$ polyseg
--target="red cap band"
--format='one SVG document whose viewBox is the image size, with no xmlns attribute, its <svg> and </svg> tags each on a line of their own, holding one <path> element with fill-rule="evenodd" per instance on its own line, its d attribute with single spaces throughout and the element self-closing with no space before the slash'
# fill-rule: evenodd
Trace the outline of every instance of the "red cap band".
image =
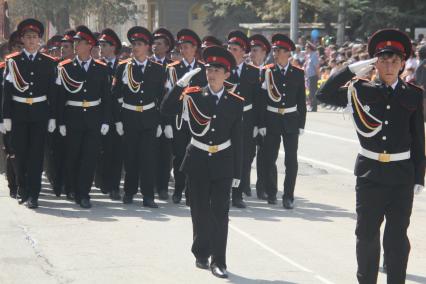
<svg viewBox="0 0 426 284">
<path fill-rule="evenodd" d="M 106 34 L 102 34 L 99 40 L 104 40 L 109 42 L 113 44 L 112 45 L 116 46 L 118 44 L 114 38 Z"/>
<path fill-rule="evenodd" d="M 377 44 L 375 49 L 376 53 L 380 51 L 382 49 L 386 47 L 392 47 L 397 50 L 404 54 L 405 54 L 405 49 L 403 45 L 399 42 L 395 41 L 382 41 L 384 42 L 380 42 Z"/>
<path fill-rule="evenodd" d="M 258 40 L 252 40 L 251 43 L 252 46 L 261 46 L 262 48 L 267 49 L 267 47 L 262 41 Z"/>
<path fill-rule="evenodd" d="M 131 35 L 131 37 L 133 40 L 136 39 L 142 39 L 146 41 L 148 43 L 150 43 L 150 39 L 149 38 L 146 34 L 142 33 L 135 33 Z"/>
<path fill-rule="evenodd" d="M 213 56 L 209 56 L 206 61 L 208 62 L 206 63 L 218 63 L 226 66 L 228 70 L 230 70 L 231 64 L 230 62 L 223 57 Z"/>
<path fill-rule="evenodd" d="M 191 36 L 187 35 L 184 35 L 180 37 L 179 40 L 180 41 L 187 41 L 191 42 L 194 46 L 197 46 L 198 44 L 197 40 Z"/>
<path fill-rule="evenodd" d="M 284 41 L 276 40 L 278 41 L 274 41 L 273 44 L 275 46 L 282 47 L 290 51 L 292 50 L 290 49 L 292 49 L 290 44 Z"/>
<path fill-rule="evenodd" d="M 73 37 L 67 34 L 67 35 L 64 36 L 62 40 L 65 41 L 73 41 Z"/>
<path fill-rule="evenodd" d="M 81 32 L 77 32 L 76 36 L 77 36 L 85 40 L 90 44 L 95 45 L 96 43 L 95 39 L 93 38 L 89 35 L 85 33 Z"/>
<path fill-rule="evenodd" d="M 247 49 L 246 43 L 243 39 L 236 37 L 234 37 L 230 39 L 229 38 L 228 43 L 234 43 L 240 45 L 243 49 Z"/>
<path fill-rule="evenodd" d="M 22 28 L 22 33 L 23 33 L 28 30 L 36 31 L 36 32 L 40 34 L 41 31 L 40 31 L 39 27 L 38 27 L 34 25 L 28 25 L 23 27 Z"/>
</svg>

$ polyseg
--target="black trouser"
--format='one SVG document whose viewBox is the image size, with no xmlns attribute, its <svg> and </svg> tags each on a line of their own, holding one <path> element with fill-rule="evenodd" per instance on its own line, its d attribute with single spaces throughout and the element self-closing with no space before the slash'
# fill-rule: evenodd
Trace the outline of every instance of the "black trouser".
<svg viewBox="0 0 426 284">
<path fill-rule="evenodd" d="M 170 174 L 172 166 L 172 140 L 165 137 L 163 133 L 157 140 L 157 158 L 156 181 L 156 188 L 158 193 L 162 191 L 168 191 L 168 185 L 170 177 Z"/>
<path fill-rule="evenodd" d="M 193 237 L 192 252 L 196 258 L 202 258 L 206 259 L 211 256 L 211 263 L 216 264 L 222 268 L 226 268 L 226 251 L 228 231 L 230 195 L 232 180 L 231 178 L 226 178 L 215 180 L 211 180 L 194 175 L 195 176 L 188 175 L 191 214 L 193 227 Z"/>
<path fill-rule="evenodd" d="M 269 198 L 275 198 L 277 193 L 277 182 L 270 173 L 272 172 L 277 160 L 280 148 L 281 138 L 282 137 L 285 154 L 285 171 L 284 192 L 283 199 L 287 199 L 294 200 L 294 191 L 298 169 L 298 162 L 297 158 L 298 142 L 299 135 L 295 133 L 287 133 L 279 134 L 267 132 L 264 143 L 265 152 L 263 152 L 265 164 L 264 171 L 264 175 L 266 183 L 265 186 L 266 192 Z"/>
<path fill-rule="evenodd" d="M 47 132 L 47 121 L 25 122 L 13 120 L 12 123 L 12 137 L 11 143 L 12 147 L 15 151 L 16 157 L 18 186 L 21 191 L 23 199 L 30 197 L 38 200 L 41 188 L 41 178 L 43 170 L 44 150 L 45 137 Z"/>
<path fill-rule="evenodd" d="M 57 129 L 54 133 L 48 134 L 47 145 L 47 165 L 46 174 L 49 176 L 55 191 L 60 193 L 62 189 L 65 185 L 65 170 L 66 148 L 65 137 L 61 136 Z"/>
<path fill-rule="evenodd" d="M 78 203 L 82 199 L 90 199 L 89 193 L 93 182 L 96 165 L 100 150 L 101 136 L 100 129 L 87 129 L 83 130 L 67 127 L 66 144 L 66 186 L 75 192 L 75 198 Z"/>
<path fill-rule="evenodd" d="M 380 227 L 386 215 L 386 222 L 383 241 L 383 246 L 385 251 L 387 268 L 387 283 L 398 284 L 405 282 L 407 263 L 410 250 L 410 243 L 407 236 L 407 230 L 409 225 L 413 202 L 413 190 L 414 184 L 386 185 L 363 178 L 357 178 L 356 189 L 356 205 L 357 217 L 356 234 L 357 238 L 356 249 L 358 265 L 357 276 L 359 283 L 376 283 L 378 272 L 380 256 Z"/>
<path fill-rule="evenodd" d="M 125 151 L 124 161 L 125 173 L 125 177 L 124 190 L 126 195 L 135 195 L 138 191 L 139 184 L 144 199 L 154 199 L 155 161 L 156 157 L 155 146 L 156 141 L 155 134 L 156 128 L 151 128 L 142 130 L 128 129 L 125 126 L 123 144 Z"/>
<path fill-rule="evenodd" d="M 98 163 L 96 173 L 95 179 L 98 179 L 101 188 L 105 192 L 119 191 L 122 173 L 123 163 L 123 146 L 122 137 L 117 134 L 114 123 L 112 124 L 109 131 L 106 135 L 102 137 L 102 147 L 101 156 Z"/>
<path fill-rule="evenodd" d="M 4 135 L 2 135 L 3 137 L 3 150 L 5 155 L 5 159 L 1 162 L 5 162 L 5 171 L 9 189 L 11 194 L 17 192 L 17 167 L 16 163 L 15 154 L 11 146 L 11 137 L 10 132 L 9 132 Z"/>
<path fill-rule="evenodd" d="M 311 107 L 313 111 L 316 111 L 317 109 L 317 100 L 315 95 L 318 89 L 318 76 L 315 75 L 315 76 L 308 77 L 307 80 L 309 92 L 309 98 Z"/>
<path fill-rule="evenodd" d="M 183 122 L 182 129 L 178 130 L 174 127 L 174 136 L 172 144 L 173 154 L 173 171 L 175 182 L 175 192 L 181 193 L 185 190 L 186 191 L 186 187 L 187 182 L 186 180 L 186 176 L 180 169 L 181 166 L 186 153 L 186 149 L 190 141 L 191 137 L 190 131 L 188 127 L 186 122 Z"/>
<path fill-rule="evenodd" d="M 266 192 L 265 187 L 265 179 L 264 175 L 266 174 L 271 177 L 270 178 L 270 182 L 274 183 L 270 186 L 273 188 L 277 188 L 277 169 L 276 164 L 274 164 L 272 170 L 268 173 L 265 172 L 265 164 L 264 153 L 265 149 L 264 144 L 264 139 L 265 138 L 260 135 L 259 134 L 257 138 L 256 157 L 256 164 L 257 174 L 256 189 L 257 195 L 259 195 L 263 192 Z"/>
<path fill-rule="evenodd" d="M 234 200 L 238 199 L 242 199 L 242 193 L 249 189 L 250 189 L 250 181 L 251 165 L 253 161 L 255 154 L 256 149 L 255 140 L 253 137 L 253 127 L 244 127 L 243 140 L 243 153 L 242 172 L 240 184 L 238 188 L 232 190 L 232 199 Z"/>
</svg>

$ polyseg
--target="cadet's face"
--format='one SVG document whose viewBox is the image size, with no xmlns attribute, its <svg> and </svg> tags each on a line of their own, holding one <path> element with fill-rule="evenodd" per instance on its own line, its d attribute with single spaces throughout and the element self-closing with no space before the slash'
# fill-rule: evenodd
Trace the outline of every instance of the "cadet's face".
<svg viewBox="0 0 426 284">
<path fill-rule="evenodd" d="M 58 57 L 62 56 L 61 55 L 61 50 L 58 48 L 49 52 L 51 56 Z"/>
<path fill-rule="evenodd" d="M 223 85 L 224 81 L 229 78 L 230 74 L 231 73 L 224 70 L 226 69 L 218 67 L 211 66 L 206 68 L 206 72 L 208 83 L 213 86 L 218 86 Z"/>
<path fill-rule="evenodd" d="M 39 34 L 33 31 L 27 31 L 21 38 L 21 40 L 25 49 L 30 52 L 34 52 L 38 50 L 40 45 L 40 38 Z"/>
<path fill-rule="evenodd" d="M 61 52 L 62 58 L 72 58 L 74 54 L 73 46 L 72 43 L 68 42 L 62 42 L 61 47 Z"/>
<path fill-rule="evenodd" d="M 86 57 L 87 56 L 91 53 L 92 45 L 87 42 L 88 41 L 82 40 L 77 40 L 75 41 L 74 42 L 74 50 L 77 55 Z"/>
<path fill-rule="evenodd" d="M 100 53 L 101 57 L 105 57 L 110 58 L 108 57 L 113 57 L 115 53 L 115 47 L 112 45 L 106 42 L 101 42 L 100 45 Z"/>
<path fill-rule="evenodd" d="M 158 38 L 154 40 L 152 47 L 152 51 L 155 55 L 160 57 L 164 57 L 168 51 L 169 47 L 166 40 L 163 38 Z"/>
<path fill-rule="evenodd" d="M 149 45 L 142 41 L 137 40 L 132 42 L 132 52 L 135 57 L 140 57 L 147 56 L 149 51 L 150 45 Z"/>
<path fill-rule="evenodd" d="M 184 58 L 191 58 L 195 57 L 196 51 L 197 49 L 198 48 L 190 43 L 181 43 L 179 47 L 180 48 L 180 52 Z"/>
<path fill-rule="evenodd" d="M 228 47 L 228 52 L 229 50 L 234 57 L 237 62 L 241 62 L 243 60 L 245 53 L 244 49 L 238 45 L 234 44 L 229 44 Z"/>
<path fill-rule="evenodd" d="M 262 48 L 258 46 L 252 46 L 250 53 L 250 57 L 252 61 L 253 62 L 257 64 L 261 64 L 266 56 L 266 51 Z"/>
<path fill-rule="evenodd" d="M 384 82 L 389 85 L 393 83 L 398 79 L 399 73 L 402 69 L 405 64 L 405 61 L 401 59 L 398 55 L 394 54 L 390 55 L 386 55 L 380 56 L 375 64 L 375 66 L 379 75 L 380 79 Z"/>
<path fill-rule="evenodd" d="M 94 46 L 91 51 L 91 55 L 93 59 L 99 59 L 100 57 L 100 50 L 99 46 Z"/>
<path fill-rule="evenodd" d="M 291 54 L 291 52 L 285 49 L 281 48 L 275 48 L 277 47 L 273 48 L 273 54 L 274 60 L 278 62 L 279 61 L 286 61 L 290 58 Z"/>
</svg>

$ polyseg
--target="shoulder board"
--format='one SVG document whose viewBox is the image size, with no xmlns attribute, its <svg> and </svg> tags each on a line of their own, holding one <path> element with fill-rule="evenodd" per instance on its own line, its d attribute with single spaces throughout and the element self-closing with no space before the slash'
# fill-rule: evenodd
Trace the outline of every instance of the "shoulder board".
<svg viewBox="0 0 426 284">
<path fill-rule="evenodd" d="M 304 69 L 300 67 L 296 66 L 292 64 L 291 66 L 295 69 L 297 69 L 301 71 L 304 71 Z"/>
<path fill-rule="evenodd" d="M 163 65 L 162 64 L 157 62 L 150 59 L 149 60 L 150 62 L 154 64 L 158 65 L 162 67 Z"/>
<path fill-rule="evenodd" d="M 60 58 L 52 56 L 48 54 L 44 53 L 39 53 L 42 55 L 56 62 L 60 61 Z"/>
<path fill-rule="evenodd" d="M 198 60 L 199 63 L 205 65 L 206 63 L 204 61 L 200 60 Z"/>
<path fill-rule="evenodd" d="M 62 61 L 59 63 L 59 66 L 63 66 L 72 62 L 72 60 L 71 59 L 67 59 Z"/>
<path fill-rule="evenodd" d="M 411 82 L 406 82 L 408 86 L 409 85 L 411 87 L 412 87 L 417 90 L 422 92 L 424 91 L 422 87 Z"/>
<path fill-rule="evenodd" d="M 15 52 L 13 53 L 12 53 L 8 55 L 5 56 L 5 59 L 9 59 L 17 56 L 21 54 L 21 52 Z"/>
<path fill-rule="evenodd" d="M 259 70 L 259 67 L 256 66 L 251 63 L 250 63 L 246 65 L 252 67 L 250 68 L 254 68 L 258 70 Z"/>
<path fill-rule="evenodd" d="M 5 67 L 6 63 L 5 62 L 1 62 L 0 65 L 0 69 Z"/>
<path fill-rule="evenodd" d="M 106 66 L 108 65 L 104 62 L 98 59 L 96 59 L 95 62 L 101 65 Z"/>
<path fill-rule="evenodd" d="M 167 65 L 167 67 L 170 67 L 180 64 L 180 61 L 175 61 Z"/>
<path fill-rule="evenodd" d="M 185 88 L 184 92 L 183 90 L 183 94 L 185 94 L 196 93 L 201 92 L 201 88 L 198 86 L 194 86 L 190 87 Z"/>
<path fill-rule="evenodd" d="M 133 59 L 131 58 L 130 58 L 123 60 L 119 61 L 118 65 L 121 65 L 129 62 Z"/>
<path fill-rule="evenodd" d="M 229 95 L 233 96 L 242 101 L 246 101 L 245 100 L 244 98 L 240 96 L 235 94 L 236 93 L 229 92 L 228 91 Z"/>
<path fill-rule="evenodd" d="M 263 69 L 269 69 L 274 67 L 276 65 L 272 63 L 273 64 L 270 64 L 263 66 Z"/>
</svg>

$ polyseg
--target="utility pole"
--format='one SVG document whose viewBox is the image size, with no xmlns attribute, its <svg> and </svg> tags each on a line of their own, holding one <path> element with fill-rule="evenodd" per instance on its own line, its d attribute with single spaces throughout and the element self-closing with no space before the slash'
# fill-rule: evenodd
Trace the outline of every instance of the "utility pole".
<svg viewBox="0 0 426 284">
<path fill-rule="evenodd" d="M 345 40 L 345 36 L 346 16 L 346 0 L 339 0 L 339 7 L 338 20 L 337 35 L 336 42 L 339 46 L 343 44 Z"/>
<path fill-rule="evenodd" d="M 291 40 L 297 43 L 298 37 L 299 24 L 298 19 L 298 0 L 290 0 L 291 4 L 290 24 L 290 36 Z"/>
</svg>

